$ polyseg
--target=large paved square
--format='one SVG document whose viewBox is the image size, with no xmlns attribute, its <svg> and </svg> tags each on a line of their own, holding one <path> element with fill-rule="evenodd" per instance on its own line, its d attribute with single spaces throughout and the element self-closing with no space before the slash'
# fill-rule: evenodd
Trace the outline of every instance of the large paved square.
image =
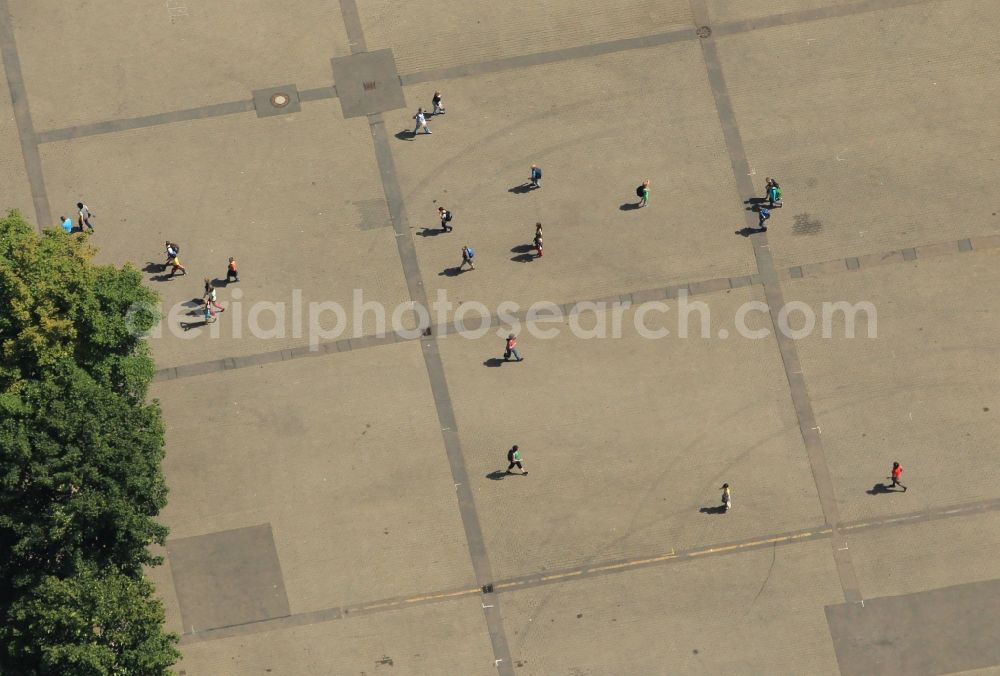
<svg viewBox="0 0 1000 676">
<path fill-rule="evenodd" d="M 48 227 L 84 200 L 97 216 L 91 239 L 98 262 L 136 265 L 163 300 L 164 320 L 150 342 L 159 371 L 153 391 L 167 423 L 166 564 L 150 571 L 184 652 L 182 674 L 493 674 L 858 673 L 871 664 L 905 666 L 892 631 L 916 637 L 919 618 L 954 618 L 969 640 L 938 641 L 926 669 L 997 669 L 1000 658 L 981 646 L 1000 631 L 988 611 L 962 625 L 957 589 L 995 589 L 1000 523 L 995 285 L 1000 239 L 996 48 L 1000 13 L 994 0 L 591 0 L 518 3 L 425 1 L 415 8 L 352 0 L 126 3 L 0 1 L 0 170 L 4 202 Z M 753 229 L 766 176 L 777 177 L 786 195 L 762 234 Z M 869 302 L 875 314 L 847 338 L 848 321 L 835 312 L 823 337 L 825 306 Z M 412 116 L 438 89 L 448 112 L 428 118 L 432 135 L 412 136 Z M 220 286 L 218 321 L 201 327 L 197 310 L 206 277 Z M 166 239 L 180 243 L 187 276 L 167 277 L 161 253 Z M 392 322 L 414 329 L 413 303 L 437 302 L 428 328 L 395 335 Z M 540 300 L 556 304 L 562 318 L 529 329 L 525 315 Z M 489 320 L 479 335 L 460 336 L 450 323 L 456 313 Z M 907 492 L 884 488 L 891 461 L 902 461 Z M 529 475 L 507 474 L 506 452 L 518 443 Z M 276 87 L 294 88 L 293 106 L 265 109 Z M 524 362 L 503 362 L 504 338 L 513 329 Z M 453 233 L 439 229 L 440 206 L 454 211 Z M 459 269 L 465 244 L 475 248 L 475 270 Z M 635 187 L 650 179 L 650 204 L 638 207 Z M 239 262 L 240 282 L 224 283 L 229 256 Z M 525 185 L 532 163 L 544 170 L 540 189 Z M 531 246 L 536 221 L 543 224 L 544 257 Z M 732 486 L 733 508 L 721 510 L 721 484 Z"/>
</svg>

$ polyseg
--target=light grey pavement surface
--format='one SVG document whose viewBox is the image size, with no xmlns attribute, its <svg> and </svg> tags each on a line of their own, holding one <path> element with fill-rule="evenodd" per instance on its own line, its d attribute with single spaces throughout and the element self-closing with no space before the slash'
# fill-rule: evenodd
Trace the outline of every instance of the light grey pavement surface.
<svg viewBox="0 0 1000 676">
<path fill-rule="evenodd" d="M 357 674 L 998 673 L 998 618 L 989 609 L 999 578 L 1000 514 L 995 293 L 1000 247 L 1000 84 L 995 44 L 1000 11 L 990 0 L 620 0 L 516 4 L 425 2 L 410 12 L 384 0 L 251 0 L 237 6 L 188 0 L 128 5 L 0 0 L 0 171 L 6 203 L 48 228 L 84 200 L 96 214 L 98 261 L 136 264 L 163 298 L 166 318 L 151 343 L 159 370 L 154 387 L 168 425 L 165 565 L 150 571 L 182 646 L 181 674 Z M 489 328 L 470 336 L 435 318 L 429 332 L 380 335 L 377 305 L 430 304 L 442 294 Z M 240 261 L 241 281 L 218 289 L 225 312 L 207 329 L 192 315 L 204 278 L 223 279 L 228 255 Z M 780 178 L 786 198 L 761 235 L 747 199 L 761 194 L 768 174 Z M 562 308 L 553 339 L 538 338 L 524 325 L 528 306 L 542 299 Z M 853 339 L 843 314 L 830 314 L 831 337 L 822 337 L 824 302 L 871 303 L 876 316 L 857 320 Z M 440 88 L 448 113 L 428 118 L 433 135 L 413 137 L 413 113 Z M 160 268 L 164 239 L 180 242 L 188 275 L 168 280 Z M 518 321 L 523 364 L 499 360 L 510 321 Z M 902 461 L 907 493 L 881 489 L 892 460 Z M 505 475 L 507 447 L 524 450 L 527 477 Z M 87 57 L 52 40 L 60 34 L 89 36 Z M 537 221 L 545 226 L 545 257 L 534 259 L 529 245 Z M 476 271 L 456 273 L 463 243 L 476 248 Z M 623 318 L 616 337 L 586 339 L 574 334 L 613 324 Z M 651 341 L 634 322 L 646 302 L 645 329 L 668 328 L 670 336 Z M 774 328 L 799 328 L 815 312 L 817 331 L 792 339 Z M 734 509 L 716 514 L 722 482 L 733 485 Z M 439 234 L 437 207 L 453 210 L 455 232 Z M 650 206 L 636 210 L 635 185 L 651 180 Z M 523 188 L 533 162 L 544 170 L 541 190 Z M 739 337 L 736 319 L 747 306 L 746 325 L 764 338 Z M 327 302 L 347 308 L 340 323 Z"/>
</svg>

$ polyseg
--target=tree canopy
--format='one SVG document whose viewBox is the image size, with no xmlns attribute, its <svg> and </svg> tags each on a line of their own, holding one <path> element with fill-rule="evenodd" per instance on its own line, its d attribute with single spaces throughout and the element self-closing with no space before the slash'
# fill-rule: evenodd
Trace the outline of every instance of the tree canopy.
<svg viewBox="0 0 1000 676">
<path fill-rule="evenodd" d="M 158 404 L 145 399 L 155 368 L 142 335 L 159 320 L 156 295 L 142 285 L 138 269 L 94 264 L 87 237 L 50 229 L 39 236 L 15 210 L 0 220 L 0 613 L 0 672 L 29 674 L 162 674 L 176 658 L 175 638 L 162 632 L 163 609 L 143 575 L 143 566 L 158 564 L 148 546 L 164 543 L 167 530 L 154 519 L 167 502 L 162 467 L 164 431 Z"/>
</svg>

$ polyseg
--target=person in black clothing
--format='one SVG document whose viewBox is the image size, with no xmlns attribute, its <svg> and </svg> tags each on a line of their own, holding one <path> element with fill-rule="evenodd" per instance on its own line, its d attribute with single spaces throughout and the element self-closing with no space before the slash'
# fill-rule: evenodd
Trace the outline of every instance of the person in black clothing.
<svg viewBox="0 0 1000 676">
<path fill-rule="evenodd" d="M 449 232 L 453 230 L 452 226 L 450 226 L 450 222 L 452 219 L 452 213 L 443 207 L 439 207 L 438 209 L 441 221 L 441 227 L 444 232 Z"/>
<path fill-rule="evenodd" d="M 512 474 L 511 470 L 516 466 L 520 471 L 520 473 L 526 475 L 527 473 L 523 468 L 518 446 L 515 445 L 508 451 L 507 456 L 509 464 L 505 474 Z"/>
</svg>

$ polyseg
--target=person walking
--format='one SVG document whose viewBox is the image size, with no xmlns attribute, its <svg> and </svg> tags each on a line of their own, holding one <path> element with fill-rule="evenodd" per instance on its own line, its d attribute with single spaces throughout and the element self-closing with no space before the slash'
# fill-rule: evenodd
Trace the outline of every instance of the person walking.
<svg viewBox="0 0 1000 676">
<path fill-rule="evenodd" d="M 774 178 L 767 177 L 765 186 L 766 194 L 766 198 L 769 203 L 769 208 L 779 207 L 783 206 L 781 199 L 783 194 L 779 184 Z"/>
<path fill-rule="evenodd" d="M 60 216 L 61 226 L 67 234 L 72 234 L 74 227 L 73 220 L 65 216 Z"/>
<path fill-rule="evenodd" d="M 515 335 L 512 333 L 508 335 L 506 342 L 506 347 L 504 356 L 504 360 L 507 361 L 513 356 L 518 363 L 523 360 L 517 346 L 517 340 Z"/>
<path fill-rule="evenodd" d="M 889 488 L 893 489 L 897 486 L 901 487 L 905 493 L 908 488 L 899 481 L 903 470 L 899 462 L 893 462 L 891 472 L 891 476 L 886 478 L 890 478 L 892 482 Z"/>
<path fill-rule="evenodd" d="M 176 252 L 169 262 L 171 266 L 170 278 L 174 276 L 178 270 L 182 271 L 186 276 L 186 270 L 179 260 L 177 253 Z"/>
<path fill-rule="evenodd" d="M 540 180 L 542 177 L 542 171 L 538 166 L 533 164 L 530 171 L 530 184 L 532 188 L 540 188 Z"/>
<path fill-rule="evenodd" d="M 85 225 L 92 232 L 95 230 L 91 223 L 92 215 L 88 207 L 83 202 L 77 203 L 78 213 L 78 218 L 80 230 L 82 232 Z"/>
<path fill-rule="evenodd" d="M 204 298 L 203 303 L 203 317 L 206 324 L 212 322 L 216 320 L 216 314 L 212 308 L 208 300 Z"/>
<path fill-rule="evenodd" d="M 473 260 L 474 254 L 474 250 L 467 245 L 462 247 L 462 262 L 458 269 L 462 271 L 467 263 L 473 271 L 475 267 Z"/>
<path fill-rule="evenodd" d="M 163 266 L 163 271 L 172 264 L 172 260 L 179 254 L 179 246 L 169 240 L 165 242 L 165 249 L 166 261 Z"/>
<path fill-rule="evenodd" d="M 237 262 L 234 257 L 229 257 L 227 268 L 226 279 L 227 285 L 232 280 L 236 282 L 240 281 Z"/>
<path fill-rule="evenodd" d="M 453 230 L 453 227 L 449 224 L 452 219 L 452 213 L 443 207 L 438 208 L 442 231 L 445 232 L 449 232 Z"/>
<path fill-rule="evenodd" d="M 766 221 L 770 218 L 770 210 L 764 207 L 760 207 L 758 211 L 759 221 L 759 229 L 763 232 L 767 231 Z"/>
<path fill-rule="evenodd" d="M 728 483 L 724 483 L 721 488 L 722 492 L 721 500 L 722 502 L 722 508 L 724 512 L 728 512 L 731 508 L 732 504 L 731 493 L 730 487 Z"/>
<path fill-rule="evenodd" d="M 219 303 L 218 305 L 216 288 L 208 278 L 204 278 L 205 288 L 205 299 L 209 305 L 223 312 L 226 310 Z"/>
<path fill-rule="evenodd" d="M 442 104 L 442 95 L 440 90 L 436 90 L 432 98 L 432 103 L 433 107 L 432 111 L 432 115 L 444 114 L 446 111 Z"/>
<path fill-rule="evenodd" d="M 543 239 L 542 234 L 540 230 L 536 230 L 536 232 L 533 241 L 533 245 L 539 258 L 543 256 Z"/>
<path fill-rule="evenodd" d="M 640 199 L 637 207 L 645 207 L 648 203 L 650 182 L 647 178 L 636 190 L 636 194 Z"/>
<path fill-rule="evenodd" d="M 413 118 L 415 121 L 415 127 L 413 133 L 414 136 L 418 134 L 419 130 L 423 129 L 425 134 L 432 134 L 427 124 L 425 114 L 422 108 L 418 108 L 417 112 Z"/>
<path fill-rule="evenodd" d="M 512 470 L 515 466 L 519 469 L 521 474 L 527 475 L 527 472 L 523 469 L 522 459 L 518 445 L 514 445 L 511 449 L 508 450 L 507 457 L 509 464 L 505 474 L 512 474 Z"/>
</svg>

